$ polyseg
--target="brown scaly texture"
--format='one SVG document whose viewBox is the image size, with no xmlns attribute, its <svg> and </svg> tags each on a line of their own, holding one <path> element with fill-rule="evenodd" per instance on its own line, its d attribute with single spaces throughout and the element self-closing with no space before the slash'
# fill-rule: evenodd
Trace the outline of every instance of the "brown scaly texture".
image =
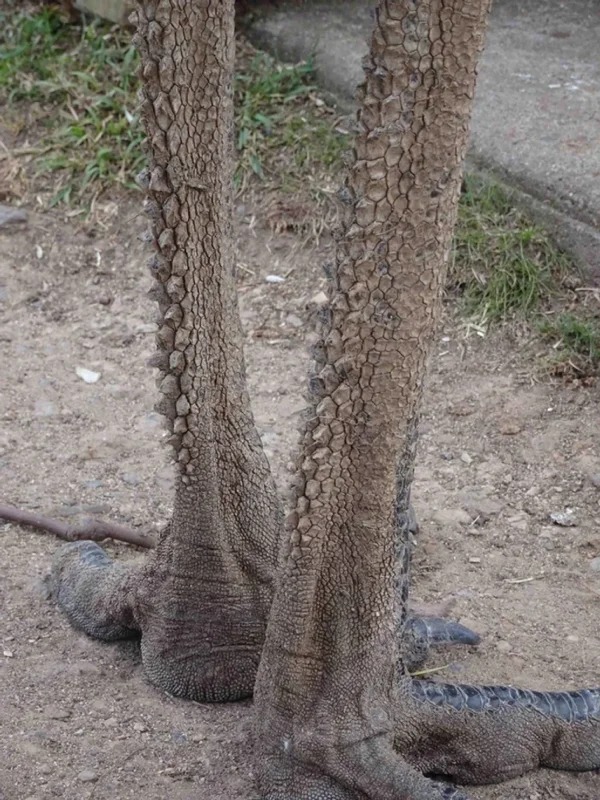
<svg viewBox="0 0 600 800">
<path fill-rule="evenodd" d="M 54 592 L 73 624 L 95 637 L 111 640 L 142 633 L 142 652 L 147 676 L 169 692 L 199 700 L 231 700 L 251 693 L 270 605 L 281 521 L 273 483 L 255 430 L 247 394 L 234 283 L 231 218 L 233 21 L 232 4 L 206 0 L 197 3 L 149 2 L 140 5 L 136 43 L 141 55 L 143 117 L 149 136 L 150 168 L 138 177 L 147 192 L 146 209 L 152 220 L 156 252 L 149 265 L 157 281 L 151 292 L 160 306 L 158 352 L 151 362 L 160 370 L 158 407 L 170 426 L 178 473 L 173 519 L 142 571 L 114 565 L 98 546 L 89 543 L 68 545 L 58 551 L 53 570 Z M 420 664 L 427 654 L 428 636 L 419 627 L 407 642 L 411 664 Z M 445 643 L 470 640 L 438 620 L 435 624 Z M 93 523 L 94 533 L 114 535 L 114 527 Z M 37 525 L 55 531 L 59 523 L 36 517 Z M 33 521 L 31 515 L 21 514 L 22 521 Z"/>
<path fill-rule="evenodd" d="M 469 781 L 498 781 L 539 764 L 585 770 L 600 766 L 600 690 L 547 694 L 497 687 L 464 687 L 409 680 L 398 654 L 398 630 L 404 628 L 409 566 L 409 495 L 416 438 L 417 412 L 427 348 L 435 322 L 455 212 L 478 54 L 482 43 L 488 0 L 381 0 L 362 99 L 356 159 L 343 195 L 349 215 L 341 234 L 328 323 L 316 352 L 317 368 L 309 386 L 315 399 L 304 437 L 293 508 L 257 688 L 261 787 L 266 800 L 409 800 L 465 799 L 459 790 L 430 783 L 415 767 Z M 277 559 L 279 522 L 278 505 L 247 400 L 233 278 L 230 220 L 231 148 L 232 0 L 148 0 L 140 6 L 137 43 L 142 56 L 143 110 L 150 141 L 151 165 L 145 177 L 157 251 L 152 263 L 161 318 L 159 335 L 160 408 L 171 423 L 178 474 L 173 520 L 141 571 L 115 564 L 92 542 L 74 542 L 58 551 L 53 570 L 55 595 L 73 623 L 97 638 L 112 639 L 141 633 L 144 665 L 149 678 L 172 693 L 205 700 L 233 699 L 251 693 L 263 641 Z M 421 636 L 418 620 L 402 643 Z"/>
<path fill-rule="evenodd" d="M 336 273 L 330 291 L 330 320 L 323 329 L 310 388 L 316 400 L 303 437 L 292 510 L 288 517 L 284 569 L 277 586 L 255 693 L 257 704 L 257 746 L 262 758 L 260 786 L 266 800 L 331 800 L 368 797 L 372 800 L 428 800 L 464 797 L 458 790 L 432 783 L 412 767 L 469 781 L 496 781 L 541 764 L 584 769 L 600 764 L 600 693 L 579 692 L 580 719 L 563 711 L 575 695 L 543 695 L 504 689 L 442 686 L 426 682 L 410 682 L 399 657 L 395 626 L 405 618 L 409 561 L 408 516 L 417 413 L 427 354 L 437 317 L 456 212 L 479 54 L 489 7 L 486 0 L 381 0 L 362 89 L 354 163 L 342 196 L 350 210 L 338 240 Z"/>
<path fill-rule="evenodd" d="M 153 291 L 160 308 L 158 352 L 152 363 L 160 369 L 158 408 L 168 420 L 178 469 L 173 518 L 139 577 L 127 570 L 111 571 L 96 550 L 84 550 L 88 569 L 81 570 L 82 548 L 72 544 L 59 551 L 54 571 L 59 601 L 76 624 L 94 636 L 107 631 L 106 616 L 116 625 L 112 639 L 128 626 L 141 629 L 143 665 L 149 678 L 171 693 L 201 700 L 233 699 L 251 694 L 271 598 L 280 525 L 279 503 L 254 422 L 247 393 L 235 286 L 231 221 L 233 18 L 233 0 L 201 0 L 192 3 L 149 0 L 138 5 L 136 43 L 141 56 L 142 112 L 149 135 L 150 168 L 141 180 L 147 187 L 146 210 L 150 216 L 157 250 L 149 265 L 157 283 Z M 100 574 L 107 597 L 93 589 Z M 126 583 L 126 595 L 118 588 Z"/>
</svg>

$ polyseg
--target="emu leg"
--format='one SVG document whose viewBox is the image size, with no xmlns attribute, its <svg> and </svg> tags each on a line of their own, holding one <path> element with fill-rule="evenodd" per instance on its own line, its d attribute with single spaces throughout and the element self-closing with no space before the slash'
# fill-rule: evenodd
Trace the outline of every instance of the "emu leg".
<svg viewBox="0 0 600 800">
<path fill-rule="evenodd" d="M 134 628 L 140 630 L 143 665 L 148 679 L 170 693 L 198 700 L 232 700 L 252 694 L 269 609 L 280 535 L 280 505 L 253 418 L 245 380 L 242 340 L 235 289 L 231 212 L 233 110 L 231 93 L 234 49 L 233 0 L 198 0 L 189 4 L 171 0 L 145 0 L 138 4 L 136 44 L 141 55 L 142 113 L 148 136 L 150 167 L 142 178 L 147 190 L 146 209 L 152 221 L 155 253 L 149 266 L 157 282 L 152 292 L 159 305 L 158 357 L 160 401 L 157 408 L 168 419 L 177 470 L 173 517 L 145 564 L 134 572 L 112 564 L 89 544 L 69 545 L 57 554 L 53 575 L 57 600 L 72 622 L 94 636 L 116 635 Z"/>
<path fill-rule="evenodd" d="M 549 695 L 505 689 L 448 686 L 410 680 L 399 654 L 397 633 L 406 623 L 410 553 L 409 501 L 415 451 L 415 429 L 427 353 L 435 328 L 457 203 L 477 66 L 489 4 L 486 0 L 379 0 L 359 117 L 355 159 L 346 188 L 352 206 L 338 240 L 336 273 L 329 292 L 331 315 L 322 332 L 322 357 L 309 384 L 315 405 L 304 433 L 287 533 L 283 570 L 277 584 L 255 691 L 257 750 L 261 758 L 259 784 L 264 800 L 439 800 L 465 797 L 458 789 L 431 782 L 423 772 L 464 780 L 497 781 L 542 764 L 573 769 L 600 767 L 600 732 L 597 691 Z"/>
</svg>

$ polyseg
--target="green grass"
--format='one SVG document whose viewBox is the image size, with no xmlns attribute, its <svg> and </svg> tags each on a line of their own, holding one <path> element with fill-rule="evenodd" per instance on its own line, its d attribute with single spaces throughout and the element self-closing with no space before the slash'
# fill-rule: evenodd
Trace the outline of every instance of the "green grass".
<svg viewBox="0 0 600 800">
<path fill-rule="evenodd" d="M 129 32 L 94 19 L 80 24 L 69 23 L 56 7 L 44 5 L 31 12 L 0 11 L 0 103 L 8 109 L 14 126 L 19 127 L 19 114 L 29 115 L 21 124 L 29 130 L 38 130 L 39 149 L 35 162 L 35 171 L 51 176 L 53 184 L 51 203 L 88 204 L 93 196 L 115 184 L 130 188 L 144 163 L 142 148 L 143 134 L 137 118 L 137 58 Z M 236 140 L 238 161 L 234 179 L 240 191 L 255 177 L 267 182 L 270 187 L 308 201 L 331 195 L 326 176 L 338 162 L 347 137 L 336 130 L 334 114 L 315 96 L 314 73 L 311 63 L 283 67 L 267 55 L 243 45 L 240 68 L 235 77 Z"/>
<path fill-rule="evenodd" d="M 469 177 L 464 182 L 459 211 L 459 218 L 455 236 L 453 265 L 450 274 L 450 285 L 461 294 L 466 313 L 479 319 L 480 324 L 500 322 L 518 316 L 527 319 L 535 315 L 557 290 L 564 275 L 570 267 L 568 258 L 553 245 L 545 231 L 537 227 L 522 213 L 513 207 L 507 194 L 496 184 Z"/>
<path fill-rule="evenodd" d="M 503 323 L 525 323 L 533 334 L 540 335 L 550 346 L 550 353 L 540 359 L 542 371 L 569 378 L 592 377 L 600 372 L 600 311 L 597 292 L 580 293 L 571 289 L 578 281 L 577 270 L 566 254 L 558 250 L 544 230 L 533 224 L 526 214 L 515 208 L 507 191 L 494 182 L 471 176 L 464 181 L 454 242 L 453 255 L 448 284 L 449 290 L 458 298 L 463 314 L 470 318 L 480 329 Z"/>
<path fill-rule="evenodd" d="M 552 355 L 546 359 L 547 368 L 554 374 L 564 374 L 578 376 L 597 375 L 600 368 L 600 312 L 597 308 L 595 313 L 588 308 L 580 308 L 576 314 L 571 311 L 546 316 L 539 323 L 540 332 L 552 345 Z"/>
<path fill-rule="evenodd" d="M 310 61 L 294 65 L 281 65 L 267 54 L 258 52 L 246 59 L 243 69 L 237 73 L 234 86 L 234 102 L 236 113 L 236 142 L 239 160 L 236 172 L 236 183 L 241 184 L 251 172 L 262 178 L 267 176 L 282 178 L 283 188 L 297 189 L 301 181 L 317 172 L 328 171 L 339 166 L 343 150 L 347 147 L 347 136 L 336 130 L 331 113 L 315 95 L 314 70 Z"/>
<path fill-rule="evenodd" d="M 136 55 L 127 32 L 95 20 L 83 25 L 69 24 L 60 11 L 52 6 L 42 6 L 33 13 L 0 11 L 2 38 L 0 45 L 0 102 L 7 108 L 12 127 L 27 126 L 28 136 L 38 128 L 38 138 L 42 144 L 35 166 L 36 172 L 53 175 L 52 202 L 84 203 L 113 183 L 130 188 L 144 161 L 141 149 L 143 135 L 136 117 Z M 27 109 L 27 118 L 20 122 L 18 113 Z"/>
</svg>

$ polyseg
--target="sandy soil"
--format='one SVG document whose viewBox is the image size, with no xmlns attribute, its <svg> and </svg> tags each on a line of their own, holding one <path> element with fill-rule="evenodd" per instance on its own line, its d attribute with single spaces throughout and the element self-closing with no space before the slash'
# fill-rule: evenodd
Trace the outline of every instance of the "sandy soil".
<svg viewBox="0 0 600 800">
<path fill-rule="evenodd" d="M 468 338 L 447 309 L 444 329 L 436 339 L 425 405 L 415 497 L 422 528 L 415 566 L 414 597 L 430 603 L 454 595 L 456 615 L 486 636 L 477 651 L 440 654 L 434 664 L 449 665 L 443 677 L 463 681 L 511 682 L 536 688 L 570 688 L 599 683 L 600 647 L 598 620 L 600 590 L 598 513 L 600 502 L 600 401 L 596 388 L 582 389 L 532 381 L 532 347 L 505 334 Z M 154 309 L 144 293 L 149 286 L 141 244 L 133 236 L 144 224 L 134 203 L 122 201 L 102 208 L 105 224 L 89 230 L 58 214 L 31 215 L 27 227 L 0 231 L 0 494 L 4 500 L 70 520 L 79 513 L 90 513 L 156 532 L 169 516 L 173 479 L 159 416 L 152 410 L 155 392 L 146 360 L 153 350 Z M 135 645 L 107 646 L 74 632 L 44 596 L 41 585 L 57 541 L 7 524 L 0 526 L 0 799 L 5 800 L 82 800 L 254 798 L 250 741 L 251 705 L 203 706 L 166 697 L 145 682 Z M 306 365 L 304 339 L 310 328 L 309 299 L 320 289 L 327 244 L 316 251 L 299 248 L 290 235 L 273 236 L 248 222 L 252 215 L 240 206 L 240 293 L 250 378 L 258 424 L 281 487 L 285 485 L 290 454 L 295 444 Z M 501 787 L 473 788 L 472 798 L 526 800 L 598 800 L 600 775 L 538 772 Z M 548 514 L 572 508 L 575 527 L 558 527 Z M 121 559 L 144 557 L 130 547 L 109 545 L 110 553 Z M 97 383 L 87 384 L 75 373 L 78 366 L 102 373 Z M 283 284 L 266 283 L 268 273 L 287 277 Z"/>
</svg>

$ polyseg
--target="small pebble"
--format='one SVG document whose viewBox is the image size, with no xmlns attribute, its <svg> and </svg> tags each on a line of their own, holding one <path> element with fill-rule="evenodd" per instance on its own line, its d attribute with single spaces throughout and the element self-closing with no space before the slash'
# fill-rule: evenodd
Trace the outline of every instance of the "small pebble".
<svg viewBox="0 0 600 800">
<path fill-rule="evenodd" d="M 45 714 L 49 719 L 58 720 L 66 720 L 71 716 L 71 712 L 69 710 L 52 705 L 51 705 L 46 708 Z"/>
<path fill-rule="evenodd" d="M 92 384 L 98 382 L 102 374 L 83 367 L 77 366 L 75 369 L 76 374 L 87 384 Z"/>
<path fill-rule="evenodd" d="M 325 292 L 319 291 L 314 295 L 310 298 L 309 305 L 323 306 L 328 303 L 328 298 Z"/>
<path fill-rule="evenodd" d="M 600 557 L 595 557 L 590 563 L 590 569 L 595 572 L 600 572 Z"/>
<path fill-rule="evenodd" d="M 549 516 L 550 520 L 555 524 L 562 527 L 573 527 L 577 525 L 577 522 L 572 509 L 568 508 L 563 512 L 558 512 L 550 513 Z"/>
<path fill-rule="evenodd" d="M 134 487 L 140 485 L 141 481 L 141 477 L 135 472 L 127 472 L 122 474 L 122 480 L 127 484 Z"/>
<path fill-rule="evenodd" d="M 21 208 L 17 208 L 5 205 L 0 205 L 0 227 L 17 224 L 22 224 L 26 223 L 28 219 L 28 215 L 26 210 Z"/>
<path fill-rule="evenodd" d="M 53 416 L 57 413 L 57 409 L 54 403 L 46 399 L 40 398 L 35 401 L 34 408 L 34 414 L 39 417 L 46 417 Z"/>
<path fill-rule="evenodd" d="M 85 783 L 90 783 L 98 781 L 98 774 L 91 770 L 84 770 L 77 774 L 77 778 L 80 782 Z"/>
</svg>

